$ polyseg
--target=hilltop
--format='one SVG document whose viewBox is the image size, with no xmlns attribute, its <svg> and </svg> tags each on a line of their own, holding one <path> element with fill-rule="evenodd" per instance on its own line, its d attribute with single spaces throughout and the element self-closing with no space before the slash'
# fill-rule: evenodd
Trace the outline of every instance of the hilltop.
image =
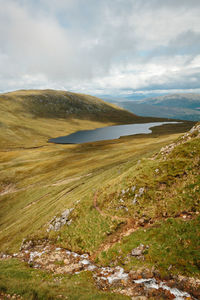
<svg viewBox="0 0 200 300">
<path fill-rule="evenodd" d="M 46 143 L 49 137 L 66 134 L 78 130 L 137 121 L 140 122 L 155 119 L 138 117 L 126 111 L 85 95 L 77 96 L 86 113 L 82 115 L 71 103 L 73 114 L 62 115 L 62 108 L 58 107 L 55 116 L 49 107 L 59 100 L 48 100 L 46 105 L 39 100 L 51 99 L 50 95 L 61 95 L 67 92 L 45 91 L 20 91 L 0 96 L 3 112 L 1 116 L 2 128 L 1 132 L 0 167 L 0 297 L 17 294 L 24 299 L 95 299 L 130 299 L 130 297 L 142 296 L 146 299 L 171 299 L 171 292 L 161 289 L 153 290 L 133 281 L 141 279 L 153 280 L 149 283 L 162 287 L 161 280 L 167 285 L 185 291 L 185 299 L 189 294 L 199 298 L 199 270 L 199 208 L 200 127 L 190 122 L 164 125 L 153 129 L 152 134 L 129 136 L 116 140 L 73 145 L 61 145 Z M 93 109 L 88 111 L 85 103 L 89 98 L 93 104 Z M 42 103 L 39 110 L 35 102 Z M 27 100 L 28 93 L 34 94 Z M 99 119 L 95 119 L 94 110 Z M 189 129 L 187 133 L 181 134 Z"/>
<path fill-rule="evenodd" d="M 124 99 L 118 102 L 114 101 L 120 106 L 124 108 L 141 116 L 150 116 L 154 117 L 159 116 L 165 118 L 171 118 L 183 120 L 187 120 L 196 121 L 200 120 L 200 94 L 185 93 L 187 94 L 174 94 L 162 96 L 147 98 L 139 100 L 132 100 L 131 98 L 128 100 Z"/>
</svg>

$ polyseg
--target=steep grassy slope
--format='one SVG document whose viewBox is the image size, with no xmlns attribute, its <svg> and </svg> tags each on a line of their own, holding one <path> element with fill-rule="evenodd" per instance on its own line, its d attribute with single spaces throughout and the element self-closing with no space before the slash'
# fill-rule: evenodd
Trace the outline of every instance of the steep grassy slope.
<svg viewBox="0 0 200 300">
<path fill-rule="evenodd" d="M 95 210 L 89 210 L 93 203 L 94 190 L 98 189 L 103 183 L 110 182 L 112 177 L 118 177 L 123 170 L 136 163 L 139 158 L 156 150 L 179 135 L 165 134 L 158 139 L 158 135 L 144 137 L 128 137 L 120 140 L 79 145 L 57 145 L 49 144 L 45 147 L 33 149 L 25 149 L 2 152 L 0 157 L 1 165 L 0 177 L 1 185 L 1 195 L 0 208 L 1 222 L 0 235 L 1 245 L 4 250 L 9 249 L 11 245 L 17 250 L 23 238 L 41 229 L 55 214 L 59 214 L 66 208 L 73 207 L 75 202 L 82 199 L 83 209 L 83 218 L 86 228 L 88 220 L 102 221 L 102 217 L 98 215 Z M 77 219 L 79 225 L 73 233 L 75 239 L 76 249 L 80 248 L 79 243 L 76 243 L 76 234 L 82 235 L 82 221 Z M 94 233 L 95 239 L 99 239 L 98 229 Z M 93 242 L 84 238 L 85 242 L 95 246 Z M 30 227 L 30 218 L 33 224 Z"/>
<path fill-rule="evenodd" d="M 164 274 L 173 273 L 187 275 L 200 276 L 200 257 L 199 253 L 200 245 L 200 237 L 199 233 L 200 219 L 200 128 L 199 124 L 196 129 L 185 135 L 174 143 L 161 149 L 159 153 L 147 159 L 143 159 L 139 165 L 134 166 L 127 170 L 120 179 L 111 181 L 109 185 L 99 192 L 98 203 L 100 210 L 109 215 L 124 217 L 133 222 L 127 231 L 133 228 L 138 229 L 134 233 L 123 239 L 119 243 L 112 247 L 106 252 L 102 252 L 99 257 L 100 261 L 105 263 L 112 264 L 120 263 L 130 269 L 136 266 L 153 266 L 160 269 Z M 148 245 L 148 249 L 144 253 L 144 261 L 139 260 L 135 257 L 130 257 L 131 250 L 141 244 Z M 121 255 L 117 255 L 120 251 Z"/>
</svg>

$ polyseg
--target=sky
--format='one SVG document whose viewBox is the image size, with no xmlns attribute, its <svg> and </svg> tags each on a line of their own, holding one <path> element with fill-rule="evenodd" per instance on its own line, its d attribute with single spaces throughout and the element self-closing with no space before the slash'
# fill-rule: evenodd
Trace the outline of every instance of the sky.
<svg viewBox="0 0 200 300">
<path fill-rule="evenodd" d="M 121 95 L 157 93 L 190 92 L 200 92 L 200 0 L 194 0 L 0 0 L 0 92 L 10 91 L 20 89 L 43 89 L 47 88 L 65 90 L 96 95 Z"/>
</svg>

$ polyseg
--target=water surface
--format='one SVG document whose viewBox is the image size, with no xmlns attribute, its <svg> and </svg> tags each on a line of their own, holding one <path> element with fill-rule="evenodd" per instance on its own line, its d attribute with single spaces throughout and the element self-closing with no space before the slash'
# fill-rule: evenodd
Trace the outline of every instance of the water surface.
<svg viewBox="0 0 200 300">
<path fill-rule="evenodd" d="M 123 125 L 109 126 L 107 127 L 99 128 L 91 130 L 84 130 L 78 131 L 69 135 L 50 139 L 49 142 L 51 142 L 59 144 L 78 144 L 90 142 L 101 141 L 108 140 L 117 139 L 123 136 L 127 136 L 137 134 L 143 134 L 150 133 L 152 132 L 150 128 L 152 127 L 159 126 L 165 124 L 169 124 L 179 123 L 177 122 L 156 122 L 152 123 L 133 124 Z"/>
</svg>

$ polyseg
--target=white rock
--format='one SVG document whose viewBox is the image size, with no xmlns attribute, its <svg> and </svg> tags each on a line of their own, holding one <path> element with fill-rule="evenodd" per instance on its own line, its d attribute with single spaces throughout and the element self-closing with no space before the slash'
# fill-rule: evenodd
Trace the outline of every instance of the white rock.
<svg viewBox="0 0 200 300">
<path fill-rule="evenodd" d="M 88 258 L 90 256 L 86 253 L 79 256 L 82 258 Z"/>
<path fill-rule="evenodd" d="M 135 194 L 135 196 L 132 202 L 132 204 L 136 204 L 137 202 L 137 200 L 138 194 Z"/>
<path fill-rule="evenodd" d="M 136 188 L 136 186 L 134 186 L 131 188 L 132 192 L 134 192 Z"/>
<path fill-rule="evenodd" d="M 67 218 L 68 218 L 69 215 L 71 211 L 69 210 L 71 209 L 66 209 L 61 215 L 62 217 Z"/>
<path fill-rule="evenodd" d="M 120 267 L 116 267 L 116 271 L 114 273 L 107 277 L 108 282 L 111 284 L 114 282 L 120 281 L 123 280 L 127 280 L 128 278 L 128 274 L 124 272 L 124 269 Z"/>
<path fill-rule="evenodd" d="M 143 253 L 145 249 L 145 246 L 142 244 L 140 244 L 140 245 L 132 250 L 131 255 L 134 256 L 141 256 Z"/>
<path fill-rule="evenodd" d="M 85 259 L 81 261 L 80 262 L 84 265 L 90 265 L 90 261 L 89 261 Z"/>
<path fill-rule="evenodd" d="M 92 271 L 96 269 L 97 267 L 94 265 L 89 265 L 87 268 L 88 271 Z"/>
<path fill-rule="evenodd" d="M 186 292 L 184 292 L 179 290 L 175 288 L 171 288 L 167 286 L 164 282 L 159 283 L 158 284 L 154 278 L 152 279 L 145 279 L 133 280 L 134 282 L 139 284 L 143 283 L 147 288 L 152 288 L 157 289 L 162 288 L 162 289 L 170 291 L 170 293 L 174 295 L 176 300 L 184 300 L 186 296 L 187 297 L 189 298 L 191 296 Z"/>
<path fill-rule="evenodd" d="M 139 189 L 138 196 L 142 196 L 143 192 L 144 194 L 145 188 L 143 187 Z"/>
</svg>

